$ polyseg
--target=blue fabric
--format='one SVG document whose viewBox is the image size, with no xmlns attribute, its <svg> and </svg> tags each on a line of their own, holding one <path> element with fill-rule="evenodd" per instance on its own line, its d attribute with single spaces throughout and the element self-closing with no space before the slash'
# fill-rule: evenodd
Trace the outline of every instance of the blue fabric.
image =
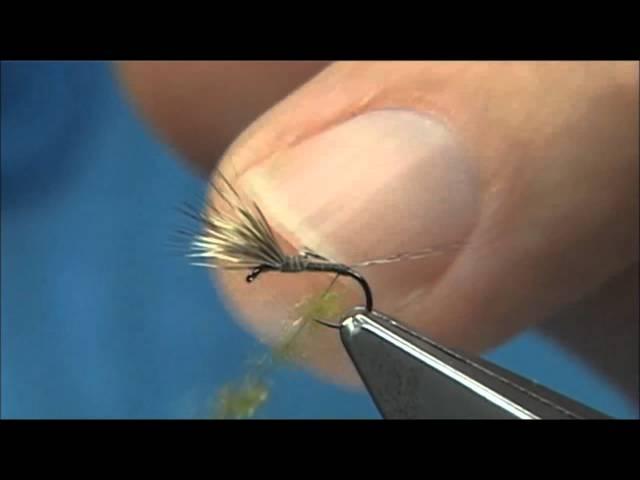
<svg viewBox="0 0 640 480">
<path fill-rule="evenodd" d="M 216 388 L 243 375 L 246 359 L 262 350 L 255 340 L 232 321 L 203 269 L 191 267 L 171 245 L 171 234 L 185 222 L 175 208 L 185 201 L 200 203 L 206 184 L 191 174 L 136 116 L 117 88 L 108 64 L 97 62 L 2 62 L 2 146 L 1 344 L 2 376 L 1 411 L 3 418 L 190 418 L 202 416 Z M 529 332 L 490 355 L 491 359 L 618 417 L 632 414 L 619 395 L 573 359 Z M 275 375 L 271 399 L 260 418 L 379 418 L 367 395 L 340 390 L 298 370 L 281 370 Z"/>
</svg>

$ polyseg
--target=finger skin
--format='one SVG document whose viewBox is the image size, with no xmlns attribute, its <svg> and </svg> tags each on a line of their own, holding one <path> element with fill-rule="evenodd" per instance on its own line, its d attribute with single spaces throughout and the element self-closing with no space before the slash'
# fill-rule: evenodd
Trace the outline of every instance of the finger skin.
<svg viewBox="0 0 640 480">
<path fill-rule="evenodd" d="M 637 65 L 632 63 L 377 63 L 334 64 L 251 126 L 232 147 L 220 167 L 231 161 L 242 179 L 243 173 L 282 154 L 334 125 L 371 109 L 399 108 L 439 115 L 459 135 L 470 150 L 480 185 L 480 206 L 469 246 L 442 271 L 429 294 L 409 305 L 387 301 L 383 309 L 444 343 L 475 352 L 498 345 L 524 329 L 541 322 L 563 306 L 580 300 L 638 259 Z M 246 304 L 246 287 L 224 273 L 219 282 L 255 333 L 268 337 L 300 296 L 300 279 L 281 278 L 277 286 L 264 285 L 253 297 L 254 307 Z M 333 351 L 319 341 L 309 346 L 311 361 L 331 377 L 350 382 L 351 375 Z M 413 273 L 415 287 L 434 281 L 434 274 L 426 268 L 423 274 Z M 403 234 L 386 230 L 384 215 L 379 222 L 380 238 Z M 287 231 L 287 240 L 294 246 L 307 240 Z M 387 286 L 382 279 L 373 288 L 383 292 Z M 271 217 L 277 225 L 279 212 L 274 210 Z M 359 232 L 354 231 L 352 241 L 357 244 Z M 318 286 L 309 284 L 308 291 L 317 291 Z M 428 203 L 428 198 L 416 198 L 416 202 Z M 260 200 L 268 209 L 268 198 Z M 323 238 L 329 246 L 333 238 Z"/>
<path fill-rule="evenodd" d="M 123 61 L 114 64 L 115 71 L 126 92 L 138 110 L 164 138 L 171 145 L 181 152 L 184 159 L 200 173 L 209 174 L 218 162 L 225 149 L 255 118 L 270 108 L 327 65 L 327 62 L 306 61 Z"/>
<path fill-rule="evenodd" d="M 334 126 L 371 110 L 400 109 L 437 116 L 455 133 L 470 153 L 479 189 L 477 210 L 466 248 L 436 268 L 413 269 L 408 280 L 416 289 L 429 284 L 429 293 L 407 304 L 404 298 L 386 300 L 383 309 L 445 344 L 477 352 L 499 344 L 517 333 L 596 293 L 606 282 L 638 261 L 638 62 L 343 62 L 330 65 L 248 127 L 227 151 L 219 167 L 233 166 L 240 188 L 250 173 Z M 294 307 L 307 294 L 321 290 L 329 281 L 313 276 L 272 275 L 248 287 L 242 275 L 224 273 L 216 280 L 251 331 L 272 341 L 284 323 L 294 320 Z M 355 382 L 336 338 L 327 333 L 308 343 L 306 362 L 335 381 Z M 269 218 L 284 244 L 296 247 L 307 240 L 279 223 L 281 212 L 274 207 Z M 192 136 L 182 136 L 187 157 L 206 157 L 196 146 L 203 143 L 204 130 L 197 130 Z M 195 101 L 187 108 L 196 127 L 207 124 L 210 109 Z M 388 241 L 395 235 L 401 245 L 403 232 L 387 230 L 384 215 L 380 215 L 378 235 Z M 359 232 L 355 232 L 340 239 L 358 246 Z M 373 289 L 386 291 L 385 278 L 377 278 Z M 428 195 L 410 199 L 429 208 Z M 335 236 L 322 239 L 328 247 L 338 247 Z M 180 131 L 171 121 L 165 123 L 166 132 Z M 350 290 L 349 302 L 359 302 L 358 292 Z M 270 211 L 270 198 L 260 198 L 261 206 Z M 387 276 L 396 282 L 392 269 Z"/>
<path fill-rule="evenodd" d="M 567 306 L 560 309 L 541 324 L 539 331 L 554 342 L 566 348 L 576 355 L 587 360 L 592 368 L 625 394 L 635 417 L 639 414 L 639 402 L 640 382 L 638 365 L 640 338 L 638 317 L 640 319 L 639 276 L 638 262 L 622 273 L 610 279 L 596 291 Z"/>
</svg>

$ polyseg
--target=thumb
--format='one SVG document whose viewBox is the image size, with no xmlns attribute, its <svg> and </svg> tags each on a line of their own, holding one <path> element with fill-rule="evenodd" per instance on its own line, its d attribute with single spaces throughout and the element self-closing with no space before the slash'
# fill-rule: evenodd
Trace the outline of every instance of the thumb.
<svg viewBox="0 0 640 480">
<path fill-rule="evenodd" d="M 296 249 L 306 246 L 328 258 L 348 264 L 432 248 L 440 253 L 415 260 L 371 266 L 361 270 L 371 285 L 376 308 L 448 345 L 476 352 L 494 346 L 593 289 L 637 259 L 637 183 L 637 97 L 633 104 L 633 88 L 621 89 L 626 66 L 581 64 L 570 67 L 554 64 L 374 63 L 334 64 L 255 123 L 237 140 L 219 166 L 233 178 L 236 187 L 259 205 L 284 246 Z M 286 326 L 300 319 L 300 307 L 324 291 L 331 279 L 317 274 L 290 275 L 271 274 L 248 286 L 244 274 L 223 271 L 217 281 L 251 330 L 267 341 L 276 341 Z M 356 378 L 334 332 L 316 333 L 306 340 L 303 360 L 336 380 L 349 383 Z M 362 302 L 356 288 L 344 282 L 339 298 L 343 309 Z M 577 82 L 589 72 L 589 82 Z"/>
</svg>

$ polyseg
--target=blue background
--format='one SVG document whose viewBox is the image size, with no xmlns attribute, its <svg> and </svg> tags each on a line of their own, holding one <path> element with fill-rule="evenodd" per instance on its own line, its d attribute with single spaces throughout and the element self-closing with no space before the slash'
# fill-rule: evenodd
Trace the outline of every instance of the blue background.
<svg viewBox="0 0 640 480">
<path fill-rule="evenodd" d="M 192 175 L 137 117 L 118 89 L 107 63 L 96 62 L 2 62 L 1 184 L 2 188 L 1 273 L 1 413 L 3 418 L 195 418 L 205 416 L 208 403 L 217 388 L 244 375 L 246 360 L 263 348 L 231 320 L 204 270 L 192 267 L 170 245 L 171 234 L 185 222 L 175 208 L 185 202 L 201 202 L 206 182 Z M 633 411 L 618 394 L 576 360 L 530 331 L 489 355 L 492 360 L 614 416 L 632 418 Z M 367 395 L 344 391 L 297 370 L 282 369 L 273 378 L 272 398 L 259 418 L 379 418 Z"/>
</svg>

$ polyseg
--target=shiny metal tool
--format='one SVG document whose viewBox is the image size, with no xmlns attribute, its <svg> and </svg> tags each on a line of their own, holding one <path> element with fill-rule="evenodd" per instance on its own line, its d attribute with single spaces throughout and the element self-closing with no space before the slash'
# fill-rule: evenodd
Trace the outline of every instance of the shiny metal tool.
<svg viewBox="0 0 640 480">
<path fill-rule="evenodd" d="M 607 416 L 588 407 L 482 359 L 469 357 L 439 344 L 412 331 L 386 315 L 357 308 L 342 319 L 339 330 L 345 347 L 382 416 L 386 419 L 607 419 Z"/>
</svg>

